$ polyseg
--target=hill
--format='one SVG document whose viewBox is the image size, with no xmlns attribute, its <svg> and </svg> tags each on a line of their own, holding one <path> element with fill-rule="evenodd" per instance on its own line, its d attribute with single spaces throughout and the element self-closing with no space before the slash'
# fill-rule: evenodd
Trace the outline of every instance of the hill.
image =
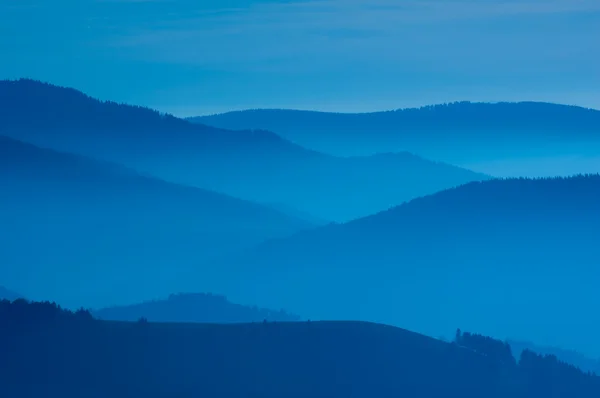
<svg viewBox="0 0 600 398">
<path fill-rule="evenodd" d="M 393 324 L 434 336 L 448 334 L 457 324 L 495 336 L 512 336 L 537 342 L 542 345 L 567 346 L 596 356 L 600 349 L 594 338 L 600 331 L 592 315 L 599 304 L 596 292 L 596 282 L 600 276 L 598 268 L 600 229 L 600 175 L 567 178 L 494 180 L 469 184 L 412 201 L 384 212 L 344 224 L 332 225 L 267 242 L 236 257 L 225 259 L 217 263 L 233 277 L 210 285 L 232 299 L 253 302 L 267 307 L 272 299 L 278 305 L 312 319 L 358 319 Z"/>
<path fill-rule="evenodd" d="M 208 294 L 178 294 L 169 296 L 168 299 L 149 301 L 138 304 L 105 308 L 93 312 L 95 317 L 103 320 L 124 321 L 136 321 L 142 318 L 154 322 L 165 322 L 186 323 L 190 322 L 201 323 L 245 323 L 269 321 L 288 322 L 301 320 L 298 316 L 289 314 L 283 310 L 275 311 L 262 308 L 245 306 L 230 302 L 223 296 Z"/>
<path fill-rule="evenodd" d="M 474 338 L 473 344 L 462 335 L 460 345 L 447 343 L 394 327 L 358 322 L 263 323 L 230 325 L 127 323 L 96 321 L 85 311 L 67 312 L 48 303 L 0 302 L 0 348 L 4 354 L 0 358 L 0 391 L 6 396 L 24 398 L 44 396 L 69 398 L 110 396 L 119 397 L 142 396 L 152 398 L 209 396 L 214 397 L 368 397 L 451 398 L 511 397 L 536 398 L 544 396 L 596 397 L 600 391 L 598 379 L 551 358 L 541 358 L 527 351 L 516 364 L 514 359 L 505 362 L 506 355 L 497 356 L 495 346 L 504 347 L 503 343 Z"/>
<path fill-rule="evenodd" d="M 179 273 L 192 269 L 200 279 L 202 272 L 211 272 L 202 264 L 215 256 L 250 247 L 267 239 L 292 234 L 311 225 L 266 207 L 205 190 L 178 185 L 141 175 L 123 167 L 78 156 L 56 152 L 0 136 L 0 242 L 0 280 L 31 298 L 51 297 L 65 305 L 105 306 L 118 302 L 134 302 L 146 297 L 194 287 L 192 281 L 180 280 Z"/>
<path fill-rule="evenodd" d="M 429 158 L 454 164 L 497 176 L 545 176 L 600 172 L 600 161 L 596 155 L 600 146 L 600 111 L 572 106 L 532 102 L 508 103 L 482 103 L 460 102 L 426 107 L 373 113 L 351 114 L 285 110 L 248 110 L 195 118 L 189 120 L 223 128 L 239 129 L 243 128 L 268 129 L 300 145 L 336 155 L 367 155 L 378 152 L 409 151 Z"/>
<path fill-rule="evenodd" d="M 232 131 L 194 124 L 144 108 L 98 101 L 77 91 L 28 80 L 0 81 L 0 129 L 4 135 L 45 147 L 119 163 L 172 182 L 195 186 L 262 203 L 279 203 L 323 220 L 344 221 L 380 211 L 413 198 L 472 181 L 486 179 L 484 175 L 444 164 L 435 163 L 407 153 L 362 157 L 340 158 L 308 150 L 266 131 Z"/>
</svg>

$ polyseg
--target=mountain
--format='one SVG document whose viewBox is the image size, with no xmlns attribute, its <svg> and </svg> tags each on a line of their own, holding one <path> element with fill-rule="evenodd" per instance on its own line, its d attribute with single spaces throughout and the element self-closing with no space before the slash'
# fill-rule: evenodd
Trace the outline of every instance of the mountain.
<svg viewBox="0 0 600 398">
<path fill-rule="evenodd" d="M 297 149 L 294 145 L 287 143 L 275 134 L 262 131 L 230 131 L 202 125 L 194 125 L 170 115 L 146 108 L 96 100 L 75 89 L 60 87 L 28 79 L 14 80 L 0 80 L 0 127 L 3 135 L 12 136 L 44 146 L 72 152 L 90 152 L 98 158 L 113 156 L 130 156 L 136 153 L 142 158 L 152 155 L 166 158 L 176 155 L 201 154 L 203 150 L 214 151 L 219 149 L 236 150 L 252 146 L 254 150 L 267 149 L 272 145 L 290 150 Z"/>
<path fill-rule="evenodd" d="M 344 221 L 374 213 L 419 196 L 487 177 L 464 169 L 430 161 L 407 153 L 387 154 L 365 157 L 340 158 L 305 149 L 266 131 L 232 131 L 194 124 L 147 109 L 95 100 L 77 91 L 28 80 L 0 82 L 0 129 L 4 135 L 45 147 L 119 163 L 169 181 L 203 188 L 262 203 L 280 203 L 320 219 L 336 221 Z"/>
<path fill-rule="evenodd" d="M 433 159 L 458 165 L 496 176 L 539 176 L 570 175 L 580 173 L 600 172 L 600 161 L 597 155 L 600 144 L 600 111 L 573 106 L 534 102 L 506 103 L 481 103 L 459 102 L 454 103 L 383 112 L 352 114 L 266 109 L 239 111 L 190 119 L 191 121 L 231 129 L 268 129 L 300 145 L 339 156 L 362 155 L 393 151 L 409 151 Z"/>
<path fill-rule="evenodd" d="M 30 297 L 50 297 L 65 305 L 109 305 L 115 302 L 129 302 L 175 290 L 193 288 L 193 280 L 182 280 L 179 275 L 191 269 L 199 279 L 206 272 L 219 272 L 202 266 L 212 257 L 255 245 L 267 239 L 292 234 L 311 225 L 264 206 L 200 189 L 177 185 L 141 175 L 124 167 L 69 154 L 60 153 L 0 136 L 0 240 L 3 244 L 0 253 L 0 280 Z"/>
<path fill-rule="evenodd" d="M 312 319 L 356 319 L 393 324 L 433 336 L 445 335 L 459 325 L 495 336 L 512 336 L 537 342 L 542 345 L 567 346 L 592 355 L 600 354 L 600 345 L 595 340 L 600 328 L 593 315 L 600 301 L 596 293 L 600 272 L 597 265 L 600 257 L 600 175 L 568 178 L 495 180 L 471 183 L 412 201 L 378 214 L 343 224 L 331 225 L 268 242 L 239 255 L 218 261 L 215 266 L 229 270 L 230 279 L 211 282 L 210 288 L 220 291 L 232 299 L 267 306 L 274 300 L 278 305 Z"/>
<path fill-rule="evenodd" d="M 175 397 L 291 397 L 336 397 L 477 398 L 486 397 L 507 398 L 511 397 L 534 398 L 550 396 L 589 398 L 600 395 L 599 377 L 587 375 L 569 365 L 525 351 L 517 364 L 504 343 L 464 333 L 459 344 L 446 343 L 405 330 L 383 325 L 358 322 L 321 322 L 265 323 L 226 325 L 107 322 L 95 320 L 86 311 L 66 312 L 49 303 L 16 302 L 12 304 L 0 303 L 0 348 L 3 354 L 0 358 L 0 387 L 5 396 L 24 398 L 43 397 L 145 397 L 152 398 Z"/>
<path fill-rule="evenodd" d="M 2 286 L 0 286 L 0 300 L 11 300 L 9 301 L 15 300 L 22 297 L 22 296 L 17 293 L 14 292 L 9 290 Z"/>
<path fill-rule="evenodd" d="M 101 309 L 93 313 L 95 317 L 103 320 L 126 321 L 136 321 L 141 318 L 154 322 L 171 322 L 184 323 L 188 322 L 203 323 L 245 323 L 269 321 L 285 322 L 301 320 L 298 316 L 290 314 L 282 310 L 276 311 L 254 307 L 250 307 L 232 303 L 223 296 L 208 294 L 179 294 L 171 295 L 165 300 L 155 300 L 127 306 L 118 306 Z"/>
</svg>

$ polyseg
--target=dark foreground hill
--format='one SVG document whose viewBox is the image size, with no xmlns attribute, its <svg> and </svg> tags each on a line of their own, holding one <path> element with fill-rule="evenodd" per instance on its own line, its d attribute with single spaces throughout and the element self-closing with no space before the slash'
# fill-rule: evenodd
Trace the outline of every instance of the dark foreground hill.
<svg viewBox="0 0 600 398">
<path fill-rule="evenodd" d="M 28 80 L 15 81 L 0 81 L 0 130 L 3 134 L 41 146 L 120 163 L 173 182 L 196 186 L 263 203 L 277 203 L 325 220 L 344 221 L 374 213 L 419 196 L 487 177 L 467 170 L 426 160 L 408 153 L 392 154 L 368 157 L 340 158 L 308 150 L 267 131 L 232 131 L 194 124 L 147 109 L 95 100 L 75 90 L 62 88 Z"/>
<path fill-rule="evenodd" d="M 267 129 L 301 145 L 335 155 L 366 155 L 379 152 L 398 151 L 409 151 L 429 158 L 460 165 L 497 176 L 526 175 L 532 176 L 600 172 L 600 162 L 596 156 L 600 147 L 600 111 L 571 106 L 546 103 L 527 102 L 513 103 L 479 103 L 461 102 L 420 108 L 381 112 L 352 114 L 283 110 L 249 110 L 195 118 L 189 120 L 223 128 L 238 129 Z"/>
<path fill-rule="evenodd" d="M 208 271 L 204 262 L 215 256 L 250 247 L 267 239 L 291 234 L 311 225 L 264 206 L 204 190 L 169 183 L 140 175 L 122 167 L 37 147 L 6 138 L 0 137 L 0 270 L 0 280 L 29 297 L 50 297 L 66 305 L 75 303 L 93 306 L 103 306 L 121 302 L 130 302 L 185 289 L 194 289 L 193 282 L 179 277 L 180 273 L 193 269 L 198 271 L 197 278 L 202 279 L 202 271 Z"/>
<path fill-rule="evenodd" d="M 600 346 L 594 337 L 600 333 L 600 326 L 594 315 L 600 303 L 598 293 L 600 245 L 600 175 L 568 178 L 496 180 L 469 184 L 416 200 L 381 213 L 344 224 L 327 226 L 287 238 L 270 241 L 242 255 L 219 262 L 219 267 L 231 269 L 228 280 L 214 283 L 210 286 L 234 300 L 269 306 L 270 299 L 287 309 L 312 319 L 358 319 L 394 324 L 434 336 L 447 334 L 457 324 L 495 336 L 508 336 L 535 341 L 541 344 L 570 347 L 593 355 L 600 352 Z"/>
<path fill-rule="evenodd" d="M 174 294 L 163 300 L 155 300 L 127 306 L 118 306 L 101 309 L 93 313 L 95 317 L 103 320 L 126 321 L 136 321 L 142 318 L 152 322 L 172 322 L 183 323 L 187 322 L 204 323 L 246 323 L 268 321 L 288 322 L 301 320 L 298 316 L 288 313 L 283 310 L 275 311 L 267 309 L 240 305 L 230 302 L 223 296 L 208 294 Z"/>
<path fill-rule="evenodd" d="M 482 339 L 466 340 L 467 334 L 459 340 L 460 345 L 447 343 L 393 327 L 357 322 L 262 323 L 231 325 L 127 323 L 96 321 L 85 310 L 74 313 L 62 311 L 50 304 L 0 301 L 0 392 L 4 397 L 19 398 L 142 397 L 156 398 L 179 397 L 328 397 L 482 398 L 535 398 L 552 396 L 580 398 L 595 397 L 600 393 L 598 379 L 554 360 L 526 352 L 518 363 L 507 357 L 502 343 Z"/>
</svg>

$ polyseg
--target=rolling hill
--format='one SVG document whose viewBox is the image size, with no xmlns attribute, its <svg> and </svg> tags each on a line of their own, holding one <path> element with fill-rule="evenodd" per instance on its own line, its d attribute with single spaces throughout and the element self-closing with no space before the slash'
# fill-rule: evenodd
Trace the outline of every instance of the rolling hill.
<svg viewBox="0 0 600 398">
<path fill-rule="evenodd" d="M 298 316 L 288 313 L 283 310 L 275 311 L 267 309 L 240 305 L 230 302 L 223 296 L 208 294 L 175 294 L 163 300 L 155 300 L 127 306 L 118 306 L 101 309 L 93 312 L 94 317 L 105 320 L 120 321 L 136 321 L 142 318 L 152 322 L 195 323 L 245 323 L 269 321 L 286 322 L 301 320 Z"/>
<path fill-rule="evenodd" d="M 459 325 L 495 336 L 507 336 L 535 341 L 542 345 L 565 346 L 594 355 L 600 354 L 600 345 L 594 340 L 600 329 L 593 314 L 600 303 L 596 293 L 600 272 L 598 261 L 600 257 L 600 176 L 593 175 L 561 179 L 508 179 L 473 183 L 415 200 L 381 213 L 344 224 L 332 225 L 267 242 L 236 257 L 217 262 L 219 267 L 230 270 L 231 279 L 211 282 L 210 287 L 235 300 L 253 302 L 266 307 L 272 299 L 278 305 L 313 319 L 357 319 L 393 324 L 434 336 L 444 335 Z"/>
<path fill-rule="evenodd" d="M 262 203 L 277 203 L 324 220 L 344 221 L 374 213 L 419 196 L 487 177 L 464 169 L 430 161 L 408 153 L 382 154 L 376 156 L 340 158 L 308 150 L 283 139 L 273 133 L 255 130 L 233 131 L 194 124 L 148 109 L 95 100 L 78 91 L 27 80 L 0 82 L 0 128 L 4 135 L 41 146 L 118 163 L 172 182 L 195 186 Z"/>
<path fill-rule="evenodd" d="M 600 145 L 600 111 L 572 106 L 532 102 L 510 103 L 479 103 L 461 102 L 392 111 L 356 114 L 264 109 L 241 111 L 188 119 L 192 121 L 230 129 L 268 129 L 295 143 L 327 153 L 343 156 L 362 156 L 380 152 L 409 151 L 433 159 L 458 165 L 496 176 L 548 176 L 600 172 L 600 161 L 597 156 Z"/>
<path fill-rule="evenodd" d="M 0 242 L 0 280 L 31 298 L 50 297 L 64 305 L 104 306 L 116 303 L 136 301 L 148 296 L 165 295 L 171 291 L 194 288 L 193 281 L 180 279 L 181 272 L 192 269 L 200 279 L 204 272 L 212 272 L 202 265 L 215 256 L 250 247 L 267 239 L 292 234 L 312 225 L 266 207 L 205 190 L 178 185 L 147 177 L 120 166 L 41 148 L 0 136 Z"/>
<path fill-rule="evenodd" d="M 238 324 L 234 325 L 133 323 L 97 321 L 84 311 L 73 313 L 61 311 L 51 304 L 19 302 L 11 304 L 0 302 L 0 350 L 0 391 L 3 395 L 17 398 L 50 397 L 125 397 L 140 396 L 154 398 L 207 396 L 212 397 L 365 397 L 450 398 L 512 397 L 533 398 L 552 395 L 585 398 L 597 396 L 600 390 L 599 379 L 550 358 L 541 358 L 527 351 L 516 364 L 503 343 L 480 338 L 472 342 L 485 342 L 486 346 L 474 348 L 462 337 L 460 345 L 447 343 L 394 327 L 360 322 L 315 322 Z M 503 354 L 498 357 L 495 346 L 501 348 Z"/>
</svg>

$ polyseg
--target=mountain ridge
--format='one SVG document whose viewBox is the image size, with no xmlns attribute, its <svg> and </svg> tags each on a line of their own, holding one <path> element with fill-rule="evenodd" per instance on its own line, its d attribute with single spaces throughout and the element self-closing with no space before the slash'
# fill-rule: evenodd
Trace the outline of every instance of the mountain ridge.
<svg viewBox="0 0 600 398">
<path fill-rule="evenodd" d="M 254 108 L 240 109 L 223 112 L 219 112 L 198 116 L 187 117 L 184 119 L 190 121 L 206 119 L 216 116 L 238 113 L 271 112 L 313 113 L 318 114 L 343 115 L 364 115 L 385 114 L 397 112 L 408 112 L 434 109 L 438 107 L 450 107 L 462 104 L 477 105 L 538 105 L 563 107 L 594 111 L 600 111 L 600 110 L 595 108 L 576 105 L 542 101 L 480 101 L 460 100 L 446 103 L 435 103 L 428 105 L 372 111 L 360 112 L 326 111 L 306 109 L 284 108 Z"/>
<path fill-rule="evenodd" d="M 600 171 L 600 161 L 596 156 L 600 147 L 600 110 L 575 106 L 531 101 L 519 102 L 477 103 L 467 101 L 421 107 L 368 113 L 336 113 L 305 111 L 263 109 L 232 112 L 187 119 L 224 128 L 262 128 L 270 130 L 291 141 L 303 146 L 339 156 L 359 155 L 364 156 L 384 151 L 408 151 L 433 159 L 497 176 L 551 176 Z"/>
<path fill-rule="evenodd" d="M 343 224 L 334 224 L 264 243 L 239 255 L 218 261 L 219 267 L 227 267 L 239 280 L 216 281 L 221 292 L 236 300 L 249 300 L 266 306 L 273 297 L 284 307 L 314 319 L 330 319 L 351 318 L 397 325 L 434 336 L 447 334 L 456 323 L 494 336 L 515 336 L 536 341 L 543 345 L 566 346 L 592 353 L 600 350 L 591 337 L 596 328 L 588 323 L 586 314 L 595 303 L 593 281 L 599 274 L 593 263 L 600 254 L 594 242 L 600 238 L 596 225 L 600 222 L 600 175 L 553 179 L 500 179 L 471 183 L 411 201 L 382 212 Z M 490 320 L 490 313 L 510 313 L 514 321 L 510 324 Z M 575 289 L 576 293 L 564 299 L 559 295 L 560 287 Z M 556 317 L 569 320 L 570 327 L 556 325 Z M 530 285 L 537 285 L 538 296 L 530 297 Z M 397 308 L 391 303 L 419 303 L 413 307 L 404 306 Z M 336 285 L 336 295 L 327 292 L 332 285 Z"/>
<path fill-rule="evenodd" d="M 517 396 L 527 398 L 554 395 L 584 398 L 597 396 L 600 389 L 599 379 L 555 358 L 524 351 L 517 362 L 507 343 L 476 334 L 457 332 L 455 342 L 447 343 L 408 330 L 386 325 L 355 321 L 289 322 L 265 322 L 221 325 L 211 324 L 167 323 L 98 321 L 86 310 L 66 311 L 55 304 L 23 301 L 12 303 L 0 301 L 0 348 L 7 354 L 0 357 L 0 365 L 7 370 L 0 373 L 0 385 L 12 396 L 32 397 L 46 395 L 70 398 L 85 396 L 146 397 L 156 398 L 170 396 L 188 397 L 209 396 L 226 398 L 244 396 L 277 397 L 319 397 L 346 396 L 355 398 L 400 396 L 414 398 L 462 397 L 467 398 L 493 397 L 504 398 Z"/>
<path fill-rule="evenodd" d="M 171 182 L 203 188 L 260 203 L 283 203 L 320 219 L 342 221 L 360 217 L 415 197 L 470 181 L 490 178 L 482 174 L 403 153 L 393 155 L 356 158 L 335 157 L 304 148 L 272 133 L 261 130 L 232 131 L 196 125 L 143 108 L 101 102 L 71 89 L 65 91 L 57 86 L 27 80 L 9 83 L 0 81 L 0 127 L 5 135 L 40 146 L 117 163 Z"/>
<path fill-rule="evenodd" d="M 110 291 L 114 291 L 114 300 L 132 300 L 170 290 L 190 287 L 191 281 L 178 280 L 177 273 L 192 269 L 199 275 L 211 271 L 201 266 L 211 257 L 256 244 L 266 239 L 292 233 L 312 225 L 266 206 L 198 188 L 179 185 L 142 175 L 121 166 L 39 147 L 0 136 L 0 215 L 3 221 L 0 225 L 0 239 L 7 244 L 0 253 L 0 279 L 32 298 L 46 296 L 68 305 L 89 305 L 101 302 L 106 306 Z M 70 283 L 75 277 L 81 279 L 76 283 Z M 74 299 L 80 293 L 81 301 Z"/>
</svg>

